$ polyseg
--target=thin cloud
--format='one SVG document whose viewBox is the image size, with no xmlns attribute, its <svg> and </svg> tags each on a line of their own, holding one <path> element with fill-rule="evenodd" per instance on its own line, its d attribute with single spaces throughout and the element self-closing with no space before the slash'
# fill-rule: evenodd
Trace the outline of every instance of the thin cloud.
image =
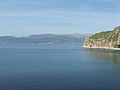
<svg viewBox="0 0 120 90">
<path fill-rule="evenodd" d="M 120 9 L 119 1 L 117 0 L 114 1 L 110 0 L 0 0 L 0 34 L 11 34 L 20 35 L 21 32 L 21 35 L 29 33 L 45 33 L 50 32 L 54 33 L 69 32 L 67 33 L 73 32 L 71 33 L 78 32 L 84 32 L 82 33 L 89 32 L 96 32 L 98 31 L 111 29 L 120 23 L 120 13 L 118 12 Z"/>
</svg>

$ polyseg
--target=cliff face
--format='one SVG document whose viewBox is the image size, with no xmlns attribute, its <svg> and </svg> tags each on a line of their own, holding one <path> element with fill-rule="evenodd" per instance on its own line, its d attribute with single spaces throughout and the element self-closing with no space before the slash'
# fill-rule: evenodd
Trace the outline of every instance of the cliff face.
<svg viewBox="0 0 120 90">
<path fill-rule="evenodd" d="M 84 45 L 82 46 L 90 48 L 120 48 L 120 26 L 119 26 L 114 29 L 115 30 L 105 32 L 101 32 L 93 35 L 86 39 L 85 38 Z"/>
</svg>

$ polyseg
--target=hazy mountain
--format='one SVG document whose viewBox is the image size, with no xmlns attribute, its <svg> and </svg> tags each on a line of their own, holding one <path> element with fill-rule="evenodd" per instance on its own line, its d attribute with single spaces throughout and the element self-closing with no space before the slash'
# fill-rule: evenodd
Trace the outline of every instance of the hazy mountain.
<svg viewBox="0 0 120 90">
<path fill-rule="evenodd" d="M 83 42 L 85 38 L 86 38 L 92 35 L 93 34 L 82 34 L 77 33 L 73 34 L 65 34 L 65 36 L 67 36 L 77 38 L 81 41 Z"/>
<path fill-rule="evenodd" d="M 19 37 L 5 36 L 0 37 L 0 41 L 1 45 L 3 43 L 9 43 L 7 44 L 14 43 L 27 43 L 42 44 L 64 44 L 71 43 L 69 44 L 75 43 L 79 43 L 83 42 L 84 39 L 90 35 L 84 34 L 65 34 L 67 35 L 63 34 L 65 35 L 51 34 L 41 34 L 39 35 L 31 35 L 27 37 Z"/>
<path fill-rule="evenodd" d="M 68 36 L 77 38 L 81 39 L 79 38 L 83 38 L 91 36 L 93 34 L 83 34 L 75 33 L 73 34 L 65 34 L 63 35 Z"/>
</svg>

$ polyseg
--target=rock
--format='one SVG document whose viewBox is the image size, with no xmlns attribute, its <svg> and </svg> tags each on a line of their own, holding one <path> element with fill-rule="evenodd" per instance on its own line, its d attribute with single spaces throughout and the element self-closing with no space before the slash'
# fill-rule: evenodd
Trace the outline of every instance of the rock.
<svg viewBox="0 0 120 90">
<path fill-rule="evenodd" d="M 83 46 L 83 47 L 92 48 L 120 48 L 120 26 L 117 27 L 113 29 L 115 30 L 110 31 L 97 33 L 93 35 L 86 39 L 85 40 Z"/>
</svg>

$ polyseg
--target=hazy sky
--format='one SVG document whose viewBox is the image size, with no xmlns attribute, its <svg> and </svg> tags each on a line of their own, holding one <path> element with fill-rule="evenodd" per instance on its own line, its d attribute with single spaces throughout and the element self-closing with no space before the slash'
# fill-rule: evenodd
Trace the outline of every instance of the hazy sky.
<svg viewBox="0 0 120 90">
<path fill-rule="evenodd" d="M 32 34 L 51 33 L 93 33 L 106 30 L 110 30 L 119 25 L 120 25 L 120 0 L 0 0 L 0 36 L 2 35 L 23 36 Z"/>
</svg>

